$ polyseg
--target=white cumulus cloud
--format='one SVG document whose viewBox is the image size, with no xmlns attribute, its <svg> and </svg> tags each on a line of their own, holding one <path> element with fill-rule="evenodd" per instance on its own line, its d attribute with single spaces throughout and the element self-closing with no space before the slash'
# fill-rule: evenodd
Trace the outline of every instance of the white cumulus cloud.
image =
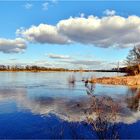
<svg viewBox="0 0 140 140">
<path fill-rule="evenodd" d="M 26 43 L 24 39 L 19 38 L 13 39 L 15 40 L 10 39 L 0 38 L 0 51 L 4 53 L 18 53 L 23 52 L 26 48 Z"/>
<path fill-rule="evenodd" d="M 67 20 L 62 20 L 57 24 L 57 28 L 59 32 L 60 33 L 67 37 L 72 41 L 84 44 L 89 44 L 101 47 L 108 47 L 112 46 L 119 47 L 127 47 L 132 46 L 135 42 L 135 44 L 139 44 L 140 42 L 139 35 L 140 37 L 140 17 L 136 16 L 130 16 L 127 18 L 119 16 L 109 16 L 100 18 L 92 16 L 87 17 L 89 18 L 83 18 L 79 17 L 66 19 Z"/>
<path fill-rule="evenodd" d="M 69 42 L 68 38 L 58 33 L 56 27 L 51 25 L 43 24 L 38 25 L 40 26 L 33 26 L 30 28 L 26 30 L 22 29 L 18 29 L 16 33 L 23 36 L 25 38 L 29 41 L 34 42 L 42 43 L 43 45 L 43 43 L 56 44 L 65 44 L 69 43 Z"/>
</svg>

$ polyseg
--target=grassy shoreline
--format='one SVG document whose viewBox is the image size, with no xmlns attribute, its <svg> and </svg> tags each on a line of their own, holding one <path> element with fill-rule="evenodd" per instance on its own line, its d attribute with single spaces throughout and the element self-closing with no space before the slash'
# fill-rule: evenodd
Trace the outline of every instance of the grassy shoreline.
<svg viewBox="0 0 140 140">
<path fill-rule="evenodd" d="M 95 78 L 94 78 L 90 80 L 88 81 L 92 83 L 106 84 L 115 85 L 119 85 L 134 86 L 140 86 L 140 73 L 139 75 L 133 76 L 123 76 L 109 77 Z"/>
</svg>

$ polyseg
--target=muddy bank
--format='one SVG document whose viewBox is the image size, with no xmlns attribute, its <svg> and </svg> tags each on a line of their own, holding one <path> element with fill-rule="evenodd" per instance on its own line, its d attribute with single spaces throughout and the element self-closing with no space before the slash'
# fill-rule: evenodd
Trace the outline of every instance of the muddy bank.
<svg viewBox="0 0 140 140">
<path fill-rule="evenodd" d="M 95 78 L 89 80 L 89 82 L 94 83 L 105 84 L 120 85 L 135 86 L 140 86 L 140 75 L 136 75 L 138 76 L 127 76 L 113 77 L 109 77 Z"/>
</svg>

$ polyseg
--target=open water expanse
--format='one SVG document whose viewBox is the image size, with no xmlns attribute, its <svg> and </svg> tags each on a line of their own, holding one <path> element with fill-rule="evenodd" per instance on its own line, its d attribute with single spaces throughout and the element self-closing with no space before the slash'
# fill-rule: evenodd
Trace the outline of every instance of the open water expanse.
<svg viewBox="0 0 140 140">
<path fill-rule="evenodd" d="M 64 139 L 68 138 L 73 139 L 79 139 L 98 138 L 97 134 L 93 129 L 91 125 L 86 121 L 87 115 L 87 111 L 91 104 L 91 96 L 89 96 L 85 84 L 82 80 L 92 77 L 115 76 L 124 74 L 112 73 L 102 73 L 92 72 L 82 73 L 78 72 L 74 73 L 68 72 L 41 72 L 37 73 L 23 72 L 1 72 L 0 75 L 0 138 L 16 138 L 21 139 L 28 138 L 32 139 L 37 138 L 39 139 L 44 138 L 49 138 L 56 139 L 54 138 Z M 110 97 L 114 101 L 118 103 L 122 110 L 117 115 L 116 123 L 118 127 L 117 131 L 120 139 L 125 138 L 140 138 L 140 105 L 139 101 L 140 97 L 140 90 L 136 88 L 131 88 L 124 86 L 120 86 L 106 85 L 94 84 L 94 90 L 93 94 L 97 97 Z M 68 79 L 73 76 L 76 81 L 73 83 L 69 83 Z M 94 109 L 93 112 L 94 115 Z"/>
</svg>

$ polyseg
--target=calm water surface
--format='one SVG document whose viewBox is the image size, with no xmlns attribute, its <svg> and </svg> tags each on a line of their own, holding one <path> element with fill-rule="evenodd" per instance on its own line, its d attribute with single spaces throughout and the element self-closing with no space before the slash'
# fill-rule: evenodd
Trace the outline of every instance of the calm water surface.
<svg viewBox="0 0 140 140">
<path fill-rule="evenodd" d="M 115 76 L 124 74 L 110 73 L 80 73 L 58 72 L 27 73 L 21 72 L 15 73 L 5 72 L 1 72 L 0 75 L 0 138 L 73 138 L 97 138 L 95 133 L 92 130 L 90 126 L 85 124 L 84 121 L 86 117 L 84 112 L 89 106 L 90 102 L 90 98 L 87 94 L 86 89 L 82 80 L 92 77 Z M 97 96 L 110 96 L 114 100 L 119 102 L 122 106 L 124 110 L 124 115 L 118 116 L 117 122 L 120 126 L 119 132 L 120 138 L 140 138 L 139 129 L 140 131 L 140 106 L 139 101 L 140 93 L 139 89 L 133 88 L 129 88 L 125 86 L 120 86 L 102 85 L 96 84 L 94 94 Z M 73 85 L 69 85 L 68 80 L 71 75 L 75 75 L 76 83 Z"/>
</svg>

